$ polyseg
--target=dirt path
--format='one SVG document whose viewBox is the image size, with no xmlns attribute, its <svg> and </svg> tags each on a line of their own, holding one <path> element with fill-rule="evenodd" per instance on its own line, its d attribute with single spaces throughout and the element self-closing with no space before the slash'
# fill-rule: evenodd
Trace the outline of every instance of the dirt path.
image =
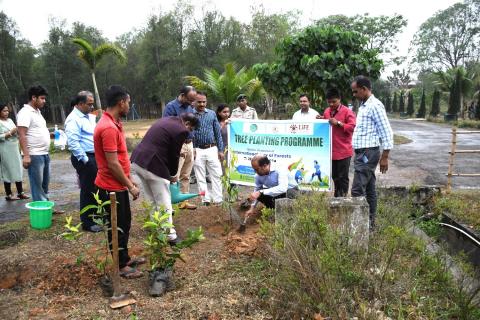
<svg viewBox="0 0 480 320">
<path fill-rule="evenodd" d="M 1 242 L 0 253 L 3 258 L 0 262 L 0 294 L 0 319 L 82 319 L 99 317 L 101 319 L 122 319 L 133 313 L 142 319 L 262 319 L 270 318 L 260 305 L 258 283 L 251 280 L 252 272 L 259 268 L 257 256 L 262 244 L 261 237 L 257 234 L 258 225 L 250 225 L 245 234 L 239 235 L 229 226 L 229 217 L 219 207 L 201 207 L 195 211 L 182 211 L 174 217 L 180 235 L 185 234 L 186 229 L 202 226 L 206 239 L 185 254 L 186 263 L 178 262 L 175 274 L 177 289 L 160 298 L 149 298 L 147 291 L 147 276 L 134 280 L 122 280 L 123 287 L 133 293 L 137 299 L 137 305 L 131 310 L 113 311 L 107 306 L 108 299 L 103 297 L 100 289 L 96 282 L 100 275 L 96 268 L 92 257 L 101 235 L 95 234 L 87 234 L 76 243 L 69 242 L 58 237 L 62 231 L 63 217 L 55 216 L 52 228 L 46 231 L 35 231 L 28 228 L 28 219 L 22 219 L 10 226 L 10 233 L 18 233 L 19 241 Z M 140 203 L 136 201 L 134 208 L 135 215 L 130 238 L 131 252 L 135 255 L 141 254 L 142 242 L 145 234 L 141 227 L 143 216 Z"/>
</svg>

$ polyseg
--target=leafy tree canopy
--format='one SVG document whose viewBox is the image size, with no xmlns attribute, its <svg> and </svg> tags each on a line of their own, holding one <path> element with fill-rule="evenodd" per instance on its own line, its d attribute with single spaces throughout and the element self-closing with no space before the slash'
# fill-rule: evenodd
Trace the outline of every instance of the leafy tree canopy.
<svg viewBox="0 0 480 320">
<path fill-rule="evenodd" d="M 350 17 L 343 15 L 334 15 L 323 18 L 315 22 L 319 26 L 340 26 L 347 30 L 355 31 L 363 35 L 367 38 L 366 49 L 375 49 L 382 54 L 390 54 L 396 52 L 397 46 L 397 37 L 407 25 L 407 21 L 402 15 L 396 14 L 389 16 L 382 15 L 378 16 L 370 16 L 367 14 L 362 15 L 357 15 Z"/>
<path fill-rule="evenodd" d="M 457 3 L 444 10 L 438 12 L 422 24 L 413 39 L 412 43 L 416 49 L 416 55 L 414 60 L 422 69 L 443 70 L 460 66 L 465 64 L 470 61 L 478 61 L 480 54 L 480 0 L 467 0 L 462 3 Z"/>
<path fill-rule="evenodd" d="M 286 37 L 277 48 L 278 59 L 274 63 L 268 64 L 256 64 L 254 68 L 267 91 L 278 97 L 286 97 L 300 91 L 309 93 L 317 105 L 322 100 L 325 90 L 330 87 L 336 87 L 343 93 L 349 93 L 350 83 L 354 76 L 363 74 L 370 77 L 374 80 L 379 77 L 383 62 L 378 57 L 378 51 L 374 49 L 365 49 L 368 39 L 353 31 L 347 31 L 343 28 L 330 26 L 322 27 L 312 26 L 293 36 Z"/>
</svg>

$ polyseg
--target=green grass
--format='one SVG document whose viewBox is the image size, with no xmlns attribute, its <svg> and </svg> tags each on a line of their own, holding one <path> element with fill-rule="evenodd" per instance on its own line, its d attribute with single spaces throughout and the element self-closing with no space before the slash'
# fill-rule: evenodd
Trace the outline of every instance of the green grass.
<svg viewBox="0 0 480 320">
<path fill-rule="evenodd" d="M 435 213 L 440 214 L 445 213 L 458 220 L 462 223 L 468 226 L 475 231 L 480 232 L 480 191 L 466 190 L 459 190 L 442 196 L 435 199 L 433 209 Z"/>
</svg>

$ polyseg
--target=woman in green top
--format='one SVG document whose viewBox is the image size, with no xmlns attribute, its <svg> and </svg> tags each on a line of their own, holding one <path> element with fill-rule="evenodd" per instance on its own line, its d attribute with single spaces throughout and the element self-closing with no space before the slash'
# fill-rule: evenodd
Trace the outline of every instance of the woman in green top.
<svg viewBox="0 0 480 320">
<path fill-rule="evenodd" d="M 20 153 L 19 150 L 19 144 L 17 132 L 17 128 L 12 120 L 8 118 L 10 111 L 8 105 L 0 102 L 0 161 L 1 179 L 3 180 L 6 194 L 6 200 L 10 201 L 30 198 L 23 192 L 22 183 L 22 179 L 23 171 Z M 10 183 L 15 182 L 18 195 L 17 197 L 13 196 Z"/>
</svg>

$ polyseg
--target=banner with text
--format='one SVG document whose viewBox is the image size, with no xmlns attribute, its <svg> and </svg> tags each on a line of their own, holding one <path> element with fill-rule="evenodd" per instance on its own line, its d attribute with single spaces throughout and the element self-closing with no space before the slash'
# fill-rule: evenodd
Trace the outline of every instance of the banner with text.
<svg viewBox="0 0 480 320">
<path fill-rule="evenodd" d="M 228 129 L 228 148 L 236 155 L 238 159 L 234 167 L 229 167 L 232 183 L 253 186 L 255 173 L 251 165 L 251 158 L 258 153 L 266 155 L 271 161 L 272 168 L 279 167 L 287 168 L 289 172 L 289 179 L 295 180 L 302 189 L 310 189 L 313 185 L 316 190 L 331 191 L 331 128 L 327 120 L 302 121 L 286 120 L 254 120 L 232 119 Z M 231 153 L 228 158 L 230 163 Z"/>
</svg>

